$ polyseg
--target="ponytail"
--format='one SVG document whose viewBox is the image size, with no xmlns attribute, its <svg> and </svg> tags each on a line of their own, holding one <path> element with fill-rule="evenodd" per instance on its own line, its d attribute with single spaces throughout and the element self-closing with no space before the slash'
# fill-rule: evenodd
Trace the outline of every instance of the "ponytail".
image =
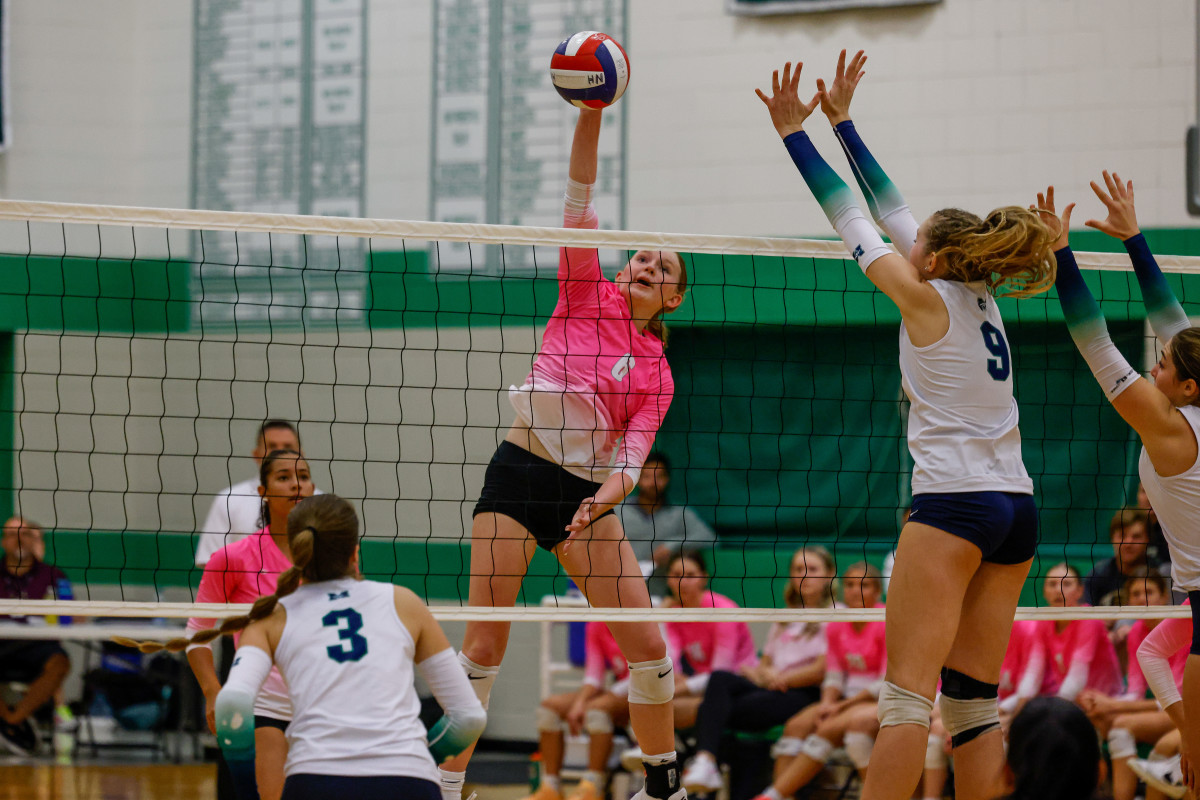
<svg viewBox="0 0 1200 800">
<path fill-rule="evenodd" d="M 946 279 L 966 282 L 983 281 L 991 294 L 998 296 L 1025 297 L 1043 293 L 1054 285 L 1056 264 L 1052 249 L 1058 234 L 1035 212 L 1017 205 L 995 209 L 984 220 L 961 209 L 945 209 L 935 212 L 930 219 L 928 234 L 928 252 L 944 262 Z"/>
</svg>

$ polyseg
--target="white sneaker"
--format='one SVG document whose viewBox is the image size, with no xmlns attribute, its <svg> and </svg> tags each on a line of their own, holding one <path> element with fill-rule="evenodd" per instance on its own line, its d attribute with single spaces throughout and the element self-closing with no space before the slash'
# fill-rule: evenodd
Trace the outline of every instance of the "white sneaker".
<svg viewBox="0 0 1200 800">
<path fill-rule="evenodd" d="M 638 774 L 642 772 L 644 767 L 643 760 L 645 755 L 639 747 L 635 746 L 625 750 L 621 753 L 620 760 L 621 765 L 624 770 L 634 774 Z"/>
<path fill-rule="evenodd" d="M 1168 759 L 1160 760 L 1153 760 L 1134 758 L 1129 759 L 1127 763 L 1132 771 L 1149 786 L 1156 788 L 1168 797 L 1174 800 L 1184 797 L 1186 790 L 1183 781 L 1180 763 L 1181 757 L 1177 755 Z"/>
<path fill-rule="evenodd" d="M 723 779 L 720 771 L 716 764 L 710 759 L 697 757 L 691 761 L 683 773 L 681 780 L 681 784 L 686 791 L 695 794 L 706 794 L 717 791 L 723 787 Z"/>
<path fill-rule="evenodd" d="M 686 789 L 682 788 L 682 787 L 665 800 L 687 800 L 688 797 Z M 631 800 L 656 800 L 647 794 L 644 786 L 640 791 L 635 794 Z"/>
</svg>

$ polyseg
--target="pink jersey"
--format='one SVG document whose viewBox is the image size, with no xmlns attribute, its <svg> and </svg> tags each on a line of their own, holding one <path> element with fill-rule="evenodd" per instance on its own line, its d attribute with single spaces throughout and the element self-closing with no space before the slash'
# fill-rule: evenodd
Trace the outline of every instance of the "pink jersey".
<svg viewBox="0 0 1200 800">
<path fill-rule="evenodd" d="M 749 628 L 745 622 L 665 622 L 668 652 L 677 663 L 681 656 L 685 656 L 695 675 L 720 670 L 736 672 L 741 666 L 752 664 L 757 660 L 756 648 Z M 737 603 L 722 595 L 708 590 L 700 607 L 709 608 L 738 608 Z"/>
<path fill-rule="evenodd" d="M 510 387 L 509 398 L 519 418 L 531 429 L 552 459 L 573 475 L 599 483 L 615 472 L 626 472 L 635 482 L 673 397 L 674 382 L 659 339 L 647 330 L 639 333 L 631 318 L 629 306 L 617 286 L 602 275 L 597 250 L 582 248 L 563 248 L 560 255 L 558 303 L 547 325 L 542 346 L 522 387 Z M 590 204 L 582 217 L 565 216 L 564 227 L 598 228 L 598 220 Z"/>
<path fill-rule="evenodd" d="M 221 548 L 212 555 L 205 566 L 196 597 L 197 603 L 253 603 L 258 597 L 275 593 L 279 574 L 293 565 L 276 545 L 267 528 L 263 528 L 250 536 Z M 291 720 L 291 706 L 285 683 L 276 668 L 272 666 L 272 670 L 255 703 L 255 714 L 286 720 Z M 189 632 L 214 627 L 215 619 L 193 618 L 188 623 Z M 235 643 L 240 639 L 240 635 L 234 635 Z"/>
<path fill-rule="evenodd" d="M 1122 681 L 1118 659 L 1104 622 L 1100 620 L 1071 620 L 1060 633 L 1054 621 L 1038 621 L 1039 635 L 1037 645 L 1043 649 L 1045 670 L 1042 694 L 1057 694 L 1072 700 L 1085 688 L 1110 696 L 1120 695 Z"/>
<path fill-rule="evenodd" d="M 629 670 L 624 656 L 606 623 L 591 620 L 585 626 L 585 662 L 583 683 L 598 688 L 603 688 L 605 671 L 611 671 L 618 682 L 628 676 Z"/>
<path fill-rule="evenodd" d="M 838 685 L 844 697 L 851 697 L 866 689 L 873 689 L 882 679 L 886 670 L 885 623 L 881 621 L 864 623 L 834 622 L 828 624 L 826 634 L 828 646 L 825 685 Z M 861 630 L 854 627 L 861 624 Z"/>
<path fill-rule="evenodd" d="M 1127 688 L 1126 695 L 1132 699 L 1142 699 L 1146 697 L 1149 689 L 1148 684 L 1137 657 L 1137 650 L 1152 630 L 1144 620 L 1138 620 L 1131 627 L 1126 639 L 1128 657 L 1127 672 Z M 1182 687 L 1184 670 L 1189 652 L 1189 648 L 1185 647 L 1175 651 L 1167 660 L 1176 684 Z M 1186 623 L 1188 644 L 1190 645 L 1190 620 L 1177 619 L 1173 620 L 1161 620 L 1156 627 L 1170 623 Z"/>
<path fill-rule="evenodd" d="M 1026 669 L 1033 644 L 1038 634 L 1037 623 L 1031 620 L 1020 620 L 1013 623 L 1008 644 L 1002 664 L 998 695 L 1002 701 L 1016 692 Z"/>
<path fill-rule="evenodd" d="M 826 656 L 827 644 L 825 632 L 827 625 L 823 623 L 793 622 L 791 623 L 774 623 L 770 629 L 762 654 L 764 659 L 770 659 L 771 666 L 779 672 L 810 665 L 818 659 Z"/>
</svg>

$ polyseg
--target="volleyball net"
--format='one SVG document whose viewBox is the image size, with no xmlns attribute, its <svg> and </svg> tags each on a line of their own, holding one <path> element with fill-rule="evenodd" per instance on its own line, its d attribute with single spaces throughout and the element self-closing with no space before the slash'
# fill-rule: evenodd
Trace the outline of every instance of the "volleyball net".
<svg viewBox="0 0 1200 800">
<path fill-rule="evenodd" d="M 32 520 L 46 529 L 47 559 L 70 577 L 76 600 L 0 601 L 0 613 L 134 617 L 219 616 L 237 609 L 195 606 L 196 543 L 217 492 L 257 474 L 249 453 L 264 419 L 295 422 L 317 487 L 353 501 L 363 524 L 363 574 L 411 587 L 447 618 L 715 618 L 713 610 L 598 611 L 542 607 L 543 598 L 564 595 L 569 583 L 554 558 L 536 554 L 516 610 L 466 609 L 471 516 L 486 465 L 513 417 L 507 390 L 526 376 L 557 295 L 558 247 L 597 247 L 609 278 L 638 248 L 682 251 L 690 270 L 688 299 L 667 321 L 675 397 L 655 445 L 672 463 L 668 502 L 686 506 L 718 535 L 708 554 L 711 587 L 744 607 L 729 614 L 764 620 L 797 614 L 782 607 L 792 554 L 800 546 L 820 545 L 835 555 L 839 572 L 861 560 L 880 566 L 893 549 L 910 495 L 904 400 L 897 361 L 898 313 L 845 256 L 841 242 L 354 219 L 0 201 L 0 513 Z M 1000 302 L 1008 334 L 1025 454 L 1041 511 L 1042 540 L 1022 603 L 1024 614 L 1132 615 L 1133 610 L 1043 611 L 1042 581 L 1051 566 L 1065 560 L 1084 573 L 1114 553 L 1108 525 L 1117 510 L 1137 504 L 1137 439 L 1110 407 L 1075 349 L 1053 294 Z M 1124 253 L 1082 252 L 1078 257 L 1119 349 L 1144 373 L 1158 357 L 1135 278 Z M 1185 309 L 1200 303 L 1200 258 L 1157 255 Z M 871 618 L 878 610 L 803 611 Z M 1176 614 L 1165 607 L 1139 616 Z"/>
</svg>

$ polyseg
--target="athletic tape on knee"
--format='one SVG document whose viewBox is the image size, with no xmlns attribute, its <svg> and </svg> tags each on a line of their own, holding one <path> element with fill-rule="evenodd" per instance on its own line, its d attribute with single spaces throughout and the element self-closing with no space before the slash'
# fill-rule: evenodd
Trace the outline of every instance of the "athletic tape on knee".
<svg viewBox="0 0 1200 800">
<path fill-rule="evenodd" d="M 859 731 L 847 731 L 844 736 L 844 748 L 853 765 L 859 769 L 866 769 L 869 764 L 875 741 L 872 735 Z"/>
<path fill-rule="evenodd" d="M 561 731 L 565 727 L 564 722 L 555 711 L 540 705 L 536 711 L 537 729 L 540 731 L 552 732 Z"/>
<path fill-rule="evenodd" d="M 629 663 L 629 702 L 637 704 L 657 705 L 671 702 L 674 696 L 675 680 L 672 660 L 669 655 L 664 658 L 652 661 Z"/>
<path fill-rule="evenodd" d="M 610 713 L 601 709 L 590 709 L 585 712 L 584 723 L 584 730 L 590 734 L 609 734 L 613 733 L 614 729 L 613 719 Z"/>
<path fill-rule="evenodd" d="M 770 755 L 773 759 L 784 758 L 791 758 L 796 756 L 803 752 L 804 740 L 796 737 L 790 737 L 786 736 L 777 740 L 772 747 L 770 751 Z"/>
<path fill-rule="evenodd" d="M 1136 757 L 1137 753 L 1136 741 L 1131 731 L 1125 728 L 1110 728 L 1107 738 L 1110 756 L 1115 759 L 1122 759 Z"/>
<path fill-rule="evenodd" d="M 942 669 L 942 694 L 939 700 L 943 724 L 950 736 L 953 748 L 964 745 L 981 735 L 1000 728 L 998 704 L 997 699 L 998 685 L 983 682 L 952 669 Z"/>
<path fill-rule="evenodd" d="M 500 670 L 500 666 L 484 666 L 475 663 L 461 652 L 459 652 L 458 659 L 464 670 L 475 693 L 485 710 L 488 708 L 491 690 Z"/>
<path fill-rule="evenodd" d="M 833 749 L 833 744 L 827 740 L 815 734 L 810 734 L 803 742 L 801 750 L 802 753 L 813 760 L 823 764 L 827 762 Z"/>
<path fill-rule="evenodd" d="M 928 728 L 933 706 L 932 701 L 919 694 L 902 688 L 884 680 L 880 693 L 878 703 L 878 717 L 881 727 L 886 727 L 905 724 L 913 724 Z"/>
<path fill-rule="evenodd" d="M 930 734 L 927 741 L 926 753 L 924 765 L 925 769 L 945 769 L 948 763 L 948 756 L 945 750 L 943 737 L 936 734 Z"/>
</svg>

